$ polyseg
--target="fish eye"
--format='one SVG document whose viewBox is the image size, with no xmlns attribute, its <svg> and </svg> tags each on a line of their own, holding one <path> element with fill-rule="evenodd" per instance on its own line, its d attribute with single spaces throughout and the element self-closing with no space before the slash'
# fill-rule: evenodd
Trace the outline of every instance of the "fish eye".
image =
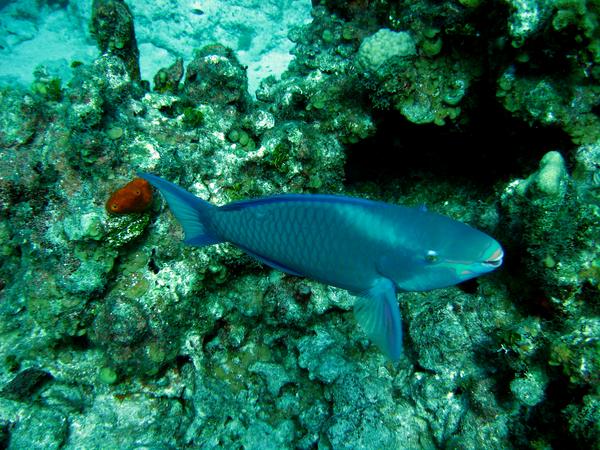
<svg viewBox="0 0 600 450">
<path fill-rule="evenodd" d="M 438 254 L 436 251 L 432 250 L 428 250 L 425 256 L 425 258 L 426 262 L 431 263 L 437 262 L 438 260 Z"/>
</svg>

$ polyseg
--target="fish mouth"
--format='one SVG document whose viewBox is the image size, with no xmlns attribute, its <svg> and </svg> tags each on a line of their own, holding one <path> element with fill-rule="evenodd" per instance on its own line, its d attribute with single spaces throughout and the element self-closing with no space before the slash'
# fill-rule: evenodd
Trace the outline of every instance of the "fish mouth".
<svg viewBox="0 0 600 450">
<path fill-rule="evenodd" d="M 490 257 L 482 262 L 484 265 L 496 268 L 497 267 L 499 267 L 502 263 L 504 254 L 502 248 L 498 248 Z"/>
</svg>

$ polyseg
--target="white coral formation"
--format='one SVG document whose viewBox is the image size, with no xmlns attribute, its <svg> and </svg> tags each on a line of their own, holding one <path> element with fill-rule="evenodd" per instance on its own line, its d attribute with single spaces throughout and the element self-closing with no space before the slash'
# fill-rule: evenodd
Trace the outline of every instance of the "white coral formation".
<svg viewBox="0 0 600 450">
<path fill-rule="evenodd" d="M 385 28 L 382 28 L 370 37 L 364 39 L 358 52 L 357 59 L 358 64 L 364 69 L 375 71 L 383 64 L 390 59 L 396 57 L 408 57 L 416 54 L 416 49 L 414 41 L 411 35 L 407 32 L 395 32 Z"/>
</svg>

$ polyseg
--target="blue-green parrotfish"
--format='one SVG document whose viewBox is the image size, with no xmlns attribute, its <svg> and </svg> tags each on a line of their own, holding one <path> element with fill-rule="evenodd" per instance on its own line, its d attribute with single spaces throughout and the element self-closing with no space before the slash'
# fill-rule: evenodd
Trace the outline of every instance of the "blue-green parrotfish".
<svg viewBox="0 0 600 450">
<path fill-rule="evenodd" d="M 290 274 L 310 278 L 329 285 L 344 289 L 358 296 L 353 309 L 356 319 L 369 337 L 390 360 L 397 361 L 402 353 L 402 323 L 396 296 L 396 291 L 424 291 L 450 286 L 494 270 L 502 264 L 503 249 L 495 239 L 465 224 L 421 208 L 407 207 L 363 199 L 336 195 L 286 194 L 235 202 L 218 207 L 155 175 L 139 173 L 140 177 L 145 179 L 160 191 L 185 232 L 185 243 L 199 247 L 224 242 L 233 244 L 266 265 Z"/>
</svg>

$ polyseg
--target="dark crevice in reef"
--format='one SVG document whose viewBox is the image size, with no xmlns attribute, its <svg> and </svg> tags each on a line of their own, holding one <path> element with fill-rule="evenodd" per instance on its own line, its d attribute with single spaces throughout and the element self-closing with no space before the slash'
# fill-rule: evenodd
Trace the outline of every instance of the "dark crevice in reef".
<svg viewBox="0 0 600 450">
<path fill-rule="evenodd" d="M 505 182 L 514 177 L 524 177 L 536 170 L 540 159 L 549 149 L 556 149 L 565 154 L 574 147 L 568 136 L 560 129 L 548 127 L 534 127 L 510 116 L 495 100 L 489 99 L 467 113 L 468 120 L 440 127 L 432 124 L 418 125 L 409 122 L 397 112 L 380 112 L 374 116 L 378 128 L 375 135 L 356 144 L 348 146 L 345 170 L 347 187 L 362 182 L 370 181 L 384 184 L 397 179 L 402 184 L 420 181 L 424 178 L 431 178 L 468 185 L 475 185 L 484 191 L 493 189 L 494 185 Z"/>
<path fill-rule="evenodd" d="M 69 336 L 64 338 L 57 342 L 57 349 L 66 349 L 78 351 L 85 351 L 91 348 L 92 346 L 88 336 L 86 334 L 81 336 Z"/>
<path fill-rule="evenodd" d="M 581 404 L 583 397 L 590 392 L 587 387 L 571 385 L 565 376 L 560 376 L 552 380 L 546 389 L 546 396 L 547 400 L 533 407 L 523 415 L 525 420 L 512 423 L 513 440 L 516 448 L 529 449 L 534 441 L 543 440 L 549 443 L 552 448 L 560 449 L 567 448 L 593 448 L 593 442 L 586 442 L 585 438 L 577 439 L 569 430 L 569 424 L 562 413 L 570 404 Z"/>
</svg>

